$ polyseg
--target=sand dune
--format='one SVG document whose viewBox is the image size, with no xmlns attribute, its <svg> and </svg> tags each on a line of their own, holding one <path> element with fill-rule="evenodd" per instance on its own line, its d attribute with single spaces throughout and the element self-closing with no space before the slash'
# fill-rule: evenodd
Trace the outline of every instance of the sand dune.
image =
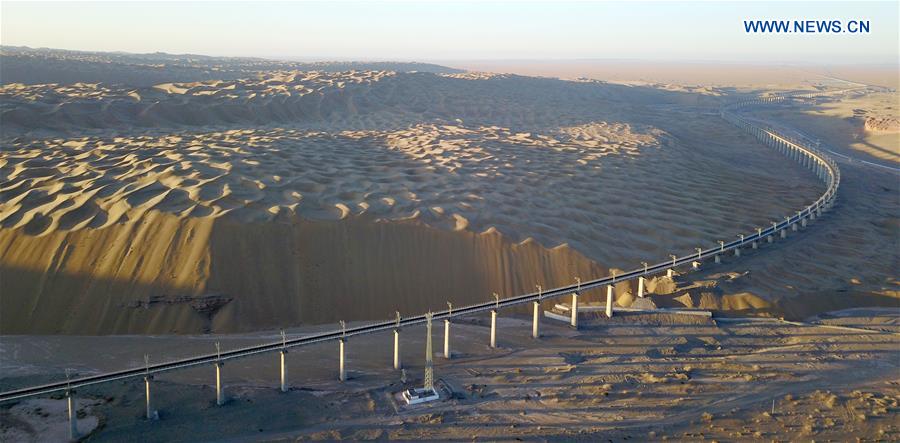
<svg viewBox="0 0 900 443">
<path fill-rule="evenodd" d="M 161 83 L 149 88 L 96 84 L 44 85 L 9 84 L 1 87 L 4 149 L 0 155 L 0 244 L 2 283 L 2 332 L 111 333 L 241 331 L 308 323 L 389 318 L 396 309 L 412 312 L 484 300 L 494 292 L 510 295 L 607 274 L 611 268 L 630 268 L 762 226 L 813 200 L 821 191 L 821 184 L 721 121 L 715 113 L 721 91 L 693 93 L 680 89 L 477 73 L 444 74 L 379 71 L 272 71 L 253 78 Z M 772 309 L 767 292 L 718 291 L 695 303 L 727 310 Z M 629 304 L 634 288 L 621 287 L 619 303 Z"/>
<path fill-rule="evenodd" d="M 0 46 L 0 83 L 48 84 L 99 83 L 127 85 L 134 87 L 147 87 L 168 82 L 188 82 L 250 78 L 262 73 L 278 70 L 320 71 L 337 72 L 351 70 L 450 73 L 463 71 L 434 64 L 411 62 L 336 62 L 332 61 L 316 62 L 301 62 L 242 57 L 217 57 L 193 54 L 169 54 L 160 52 L 143 54 L 80 51 L 39 48 Z"/>
</svg>

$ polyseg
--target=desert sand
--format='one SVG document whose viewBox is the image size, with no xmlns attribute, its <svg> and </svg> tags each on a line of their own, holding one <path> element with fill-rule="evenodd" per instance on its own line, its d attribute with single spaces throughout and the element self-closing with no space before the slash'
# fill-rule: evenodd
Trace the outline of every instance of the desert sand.
<svg viewBox="0 0 900 443">
<path fill-rule="evenodd" d="M 813 134 L 828 148 L 836 149 L 843 154 L 897 168 L 900 162 L 900 106 L 896 92 L 885 91 L 863 94 L 813 109 L 793 107 L 763 111 L 758 113 L 761 117 L 784 122 L 796 128 L 802 128 L 805 132 Z"/>
<path fill-rule="evenodd" d="M 509 73 L 523 75 L 573 79 L 582 78 L 619 82 L 643 81 L 684 87 L 759 88 L 770 88 L 818 83 L 824 78 L 836 78 L 894 89 L 900 88 L 900 79 L 896 74 L 898 65 L 862 64 L 841 64 L 826 66 L 780 63 L 727 62 L 699 61 L 650 61 L 635 59 L 530 60 L 446 60 L 439 62 L 445 65 L 467 70 Z"/>
<path fill-rule="evenodd" d="M 276 71 L 243 79 L 161 83 L 148 88 L 96 83 L 3 85 L 3 200 L 0 211 L 3 288 L 3 333 L 149 333 L 234 332 L 303 324 L 392 317 L 393 311 L 414 312 L 484 300 L 493 292 L 509 295 L 598 276 L 728 238 L 766 224 L 815 199 L 822 185 L 732 128 L 715 114 L 725 90 L 691 91 L 680 87 L 531 78 L 512 75 L 382 71 Z M 737 294 L 764 314 L 782 315 L 771 289 Z M 884 291 L 884 281 L 866 280 L 866 290 Z M 797 314 L 814 315 L 815 307 Z"/>
<path fill-rule="evenodd" d="M 144 420 L 143 382 L 138 380 L 79 390 L 80 429 L 94 441 L 116 441 L 140 435 L 144 441 L 249 440 L 466 440 L 513 441 L 517 439 L 645 441 L 750 440 L 802 441 L 895 440 L 900 436 L 898 366 L 898 314 L 896 309 L 856 309 L 830 313 L 798 325 L 773 319 L 716 321 L 690 316 L 631 314 L 584 319 L 578 332 L 559 322 L 546 319 L 541 340 L 530 339 L 530 320 L 523 316 L 501 316 L 498 350 L 487 347 L 488 318 L 472 318 L 454 325 L 454 358 L 448 361 L 436 356 L 435 376 L 444 401 L 409 408 L 392 399 L 402 389 L 401 374 L 390 367 L 390 334 L 364 336 L 348 341 L 349 381 L 337 382 L 337 348 L 331 343 L 292 350 L 288 355 L 289 393 L 278 392 L 277 354 L 232 361 L 224 365 L 226 405 L 215 407 L 212 366 L 164 374 L 153 378 L 154 408 L 158 408 L 159 421 Z M 82 373 L 142 364 L 144 352 L 151 355 L 206 352 L 219 340 L 225 349 L 278 339 L 275 333 L 260 333 L 235 336 L 88 337 L 64 336 L 5 338 L 0 355 L 17 355 L 15 360 L 3 358 L 4 388 L 56 377 L 70 365 Z M 66 435 L 63 398 L 24 401 L 0 412 L 3 439 L 25 440 L 36 435 Z M 410 385 L 421 384 L 424 327 L 404 329 L 403 362 Z M 99 360 L 77 350 L 84 345 L 103 347 L 108 358 Z M 313 332 L 306 328 L 287 332 L 292 335 Z M 438 341 L 443 327 L 437 326 L 433 334 Z"/>
<path fill-rule="evenodd" d="M 718 80 L 697 77 L 690 82 L 650 75 L 601 78 L 546 69 L 543 78 L 403 63 L 302 63 L 186 56 L 83 53 L 3 47 L 0 97 L 0 390 L 63 378 L 67 368 L 80 375 L 143 365 L 145 352 L 156 362 L 212 351 L 216 340 L 228 348 L 277 340 L 280 327 L 293 336 L 334 328 L 338 320 L 364 322 L 444 308 L 489 300 L 493 291 L 508 296 L 602 276 L 729 239 L 791 214 L 824 191 L 817 179 L 719 118 L 720 104 L 760 93 L 842 88 L 845 82 L 822 73 L 722 71 Z M 290 353 L 291 393 L 277 395 L 275 354 L 228 362 L 228 405 L 214 407 L 211 367 L 163 374 L 156 382 L 161 422 L 140 420 L 143 400 L 140 382 L 131 381 L 90 388 L 78 395 L 82 432 L 97 440 L 119 440 L 138 432 L 149 441 L 212 439 L 493 439 L 625 440 L 898 439 L 897 376 L 898 242 L 897 91 L 878 86 L 847 99 L 755 110 L 752 116 L 788 132 L 820 138 L 840 155 L 843 180 L 836 208 L 801 232 L 688 274 L 650 279 L 643 307 L 685 307 L 715 311 L 713 320 L 653 313 L 586 319 L 578 332 L 546 319 L 545 339 L 528 340 L 528 316 L 514 309 L 502 312 L 500 350 L 487 348 L 485 318 L 461 320 L 454 332 L 454 360 L 437 362 L 446 401 L 423 409 L 402 409 L 390 400 L 402 383 L 389 366 L 389 335 L 373 335 L 349 342 L 350 382 L 336 383 L 336 349 L 328 343 Z M 5 441 L 63 437 L 66 431 L 61 398 L 43 398 L 0 407 L 0 432 Z M 421 383 L 422 330 L 404 332 L 404 358 L 412 383 Z M 616 306 L 635 304 L 634 284 L 616 285 Z M 602 294 L 587 292 L 583 303 L 598 303 Z"/>
</svg>

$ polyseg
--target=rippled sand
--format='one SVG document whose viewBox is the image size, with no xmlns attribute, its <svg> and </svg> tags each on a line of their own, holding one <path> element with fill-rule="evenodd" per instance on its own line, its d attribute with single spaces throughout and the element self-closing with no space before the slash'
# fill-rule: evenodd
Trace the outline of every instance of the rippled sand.
<svg viewBox="0 0 900 443">
<path fill-rule="evenodd" d="M 3 85 L 3 135 L 0 230 L 4 280 L 4 332 L 176 332 L 249 330 L 295 324 L 392 317 L 394 309 L 409 313 L 485 300 L 494 292 L 510 295 L 604 275 L 646 261 L 656 262 L 762 226 L 813 200 L 822 191 L 819 182 L 720 120 L 715 112 L 726 91 L 709 88 L 702 91 L 477 73 L 446 74 L 381 71 L 271 71 L 252 78 L 134 87 L 104 84 Z M 766 294 L 745 294 L 740 305 L 767 306 Z"/>
</svg>

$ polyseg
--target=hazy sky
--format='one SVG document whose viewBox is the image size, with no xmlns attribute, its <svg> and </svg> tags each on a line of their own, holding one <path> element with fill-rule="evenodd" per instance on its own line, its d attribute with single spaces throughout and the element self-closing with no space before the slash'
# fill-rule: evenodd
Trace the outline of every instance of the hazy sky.
<svg viewBox="0 0 900 443">
<path fill-rule="evenodd" d="M 403 60 L 624 58 L 658 60 L 741 60 L 759 62 L 898 63 L 898 2 L 760 2 L 750 3 L 728 2 L 577 2 L 460 2 L 194 2 L 190 3 L 136 2 L 116 3 L 94 2 L 16 2 L 2 1 L 0 43 L 7 45 L 107 51 L 192 53 L 214 55 L 280 57 L 308 59 L 382 59 Z M 804 20 L 870 20 L 871 34 L 747 34 L 742 21 L 755 19 Z"/>
</svg>

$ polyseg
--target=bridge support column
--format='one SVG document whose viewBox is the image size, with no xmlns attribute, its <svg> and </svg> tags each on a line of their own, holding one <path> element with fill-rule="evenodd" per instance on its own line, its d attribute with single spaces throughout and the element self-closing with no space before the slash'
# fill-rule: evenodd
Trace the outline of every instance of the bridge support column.
<svg viewBox="0 0 900 443">
<path fill-rule="evenodd" d="M 146 416 L 146 420 L 152 420 L 156 418 L 156 414 L 152 407 L 150 387 L 150 382 L 153 377 L 148 375 L 144 377 L 145 387 L 145 394 Z"/>
<path fill-rule="evenodd" d="M 540 319 L 540 302 L 536 301 L 533 304 L 533 318 L 532 337 L 536 339 L 540 337 L 539 327 Z"/>
<path fill-rule="evenodd" d="M 393 369 L 397 370 L 401 369 L 400 350 L 400 329 L 395 329 L 393 334 L 394 340 L 393 365 Z"/>
<path fill-rule="evenodd" d="M 644 297 L 644 292 L 645 278 L 642 276 L 643 277 L 639 277 L 638 284 L 638 295 L 639 299 Z"/>
<path fill-rule="evenodd" d="M 287 350 L 283 349 L 280 353 L 280 388 L 281 392 L 287 392 L 287 388 L 286 377 L 287 376 L 286 369 L 286 358 Z"/>
<path fill-rule="evenodd" d="M 69 430 L 69 437 L 71 441 L 75 441 L 79 438 L 77 427 L 77 421 L 76 402 L 74 398 L 74 391 L 67 391 L 67 404 L 68 408 Z"/>
<path fill-rule="evenodd" d="M 490 344 L 490 348 L 496 348 L 496 338 L 497 316 L 497 309 L 491 311 L 491 321 Z"/>
<path fill-rule="evenodd" d="M 450 334 L 451 324 L 449 319 L 446 319 L 444 323 L 444 355 L 445 359 L 451 359 L 450 344 Z"/>
<path fill-rule="evenodd" d="M 613 316 L 613 299 L 614 285 L 607 285 L 607 295 L 606 314 L 609 319 Z"/>
<path fill-rule="evenodd" d="M 343 382 L 346 381 L 345 360 L 345 345 L 346 339 L 342 337 L 339 341 L 339 381 Z"/>
<path fill-rule="evenodd" d="M 219 406 L 223 405 L 225 401 L 221 377 L 221 369 L 224 363 L 220 362 L 215 362 L 216 374 L 216 404 Z"/>
<path fill-rule="evenodd" d="M 578 329 L 578 296 L 579 296 L 578 292 L 574 292 L 572 295 L 571 311 L 570 324 L 573 328 Z"/>
</svg>

